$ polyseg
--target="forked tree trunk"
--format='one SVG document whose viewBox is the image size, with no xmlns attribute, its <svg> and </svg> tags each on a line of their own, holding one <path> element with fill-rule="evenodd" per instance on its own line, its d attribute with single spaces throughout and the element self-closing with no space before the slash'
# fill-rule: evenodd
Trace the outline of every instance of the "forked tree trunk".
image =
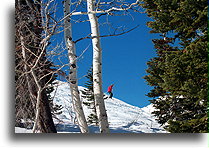
<svg viewBox="0 0 209 148">
<path fill-rule="evenodd" d="M 43 133 L 57 133 L 57 131 L 54 125 L 54 123 L 52 117 L 51 110 L 49 106 L 49 101 L 47 96 L 46 93 L 45 89 L 41 89 L 44 87 L 42 85 L 41 87 L 41 82 L 39 82 L 38 77 L 36 75 L 34 70 L 32 68 L 31 73 L 32 75 L 38 90 L 37 89 L 36 106 L 36 111 L 34 123 L 33 129 L 32 130 L 34 134 L 39 126 L 40 130 L 40 132 Z M 44 84 L 45 86 L 45 83 Z"/>
<path fill-rule="evenodd" d="M 31 73 L 31 74 L 35 83 L 36 84 L 30 84 L 30 80 L 28 72 L 28 67 L 25 63 L 24 67 L 26 74 L 25 74 L 29 92 L 31 97 L 29 97 L 31 100 L 32 104 L 34 108 L 35 117 L 33 129 L 32 130 L 34 134 L 39 127 L 40 132 L 45 133 L 56 133 L 57 131 L 54 124 L 51 113 L 51 108 L 50 110 L 48 98 L 46 94 L 46 90 L 44 88 L 42 91 L 42 87 L 44 87 L 45 83 L 46 82 L 42 82 L 43 84 L 43 86 L 41 86 L 41 83 L 36 75 L 34 70 L 32 68 Z M 26 61 L 27 63 L 25 44 L 24 46 L 24 39 L 21 35 L 20 38 L 22 49 L 22 56 L 26 64 Z M 33 89 L 32 86 L 32 85 L 36 85 L 36 86 L 38 90 Z M 36 100 L 36 104 L 35 102 Z"/>
<path fill-rule="evenodd" d="M 105 105 L 103 97 L 102 84 L 102 50 L 100 40 L 99 28 L 98 21 L 96 15 L 92 13 L 88 13 L 89 21 L 90 19 L 91 31 L 92 40 L 93 52 L 93 85 L 95 102 L 97 114 L 99 121 L 100 132 L 103 133 L 109 133 L 109 127 Z M 90 12 L 94 11 L 95 1 L 93 0 L 87 0 L 87 6 L 88 12 Z"/>
<path fill-rule="evenodd" d="M 81 104 L 78 87 L 77 76 L 77 68 L 76 55 L 74 43 L 72 40 L 72 30 L 70 21 L 70 17 L 68 17 L 68 18 L 64 20 L 64 24 L 65 42 L 68 49 L 68 54 L 70 65 L 69 84 L 70 82 L 71 95 L 73 103 L 74 111 L 75 111 L 78 122 L 79 127 L 82 133 L 88 133 L 89 131 L 87 123 L 85 117 L 83 109 Z M 64 16 L 67 16 L 70 12 L 70 10 L 71 0 L 64 0 Z"/>
</svg>

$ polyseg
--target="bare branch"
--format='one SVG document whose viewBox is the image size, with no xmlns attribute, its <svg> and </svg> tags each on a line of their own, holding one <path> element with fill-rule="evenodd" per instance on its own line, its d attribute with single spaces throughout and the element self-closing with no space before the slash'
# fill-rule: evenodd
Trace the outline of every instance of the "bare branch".
<svg viewBox="0 0 209 148">
<path fill-rule="evenodd" d="M 137 25 L 137 26 L 131 29 L 121 33 L 116 34 L 104 35 L 98 36 L 101 37 L 105 37 L 118 36 L 128 33 L 139 27 L 139 25 Z M 73 42 L 76 43 L 82 40 L 86 39 L 90 39 L 97 38 L 97 36 L 88 36 L 81 38 Z"/>
<path fill-rule="evenodd" d="M 76 15 L 81 15 L 96 14 L 103 13 L 107 13 L 107 14 L 113 11 L 125 11 L 131 9 L 132 9 L 133 6 L 138 5 L 139 5 L 139 0 L 135 0 L 137 1 L 131 4 L 127 5 L 127 7 L 122 7 L 122 5 L 119 7 L 111 7 L 110 9 L 97 11 L 82 12 L 73 12 L 68 15 L 73 15 L 71 16 Z M 103 4 L 105 3 L 104 1 Z M 106 4 L 108 3 L 107 1 Z M 110 1 L 109 4 L 111 3 Z"/>
</svg>

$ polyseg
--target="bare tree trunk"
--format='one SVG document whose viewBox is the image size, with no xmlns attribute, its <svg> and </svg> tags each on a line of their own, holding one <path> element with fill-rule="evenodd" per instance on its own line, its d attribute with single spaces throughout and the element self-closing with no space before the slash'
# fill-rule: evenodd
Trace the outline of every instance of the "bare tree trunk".
<svg viewBox="0 0 209 148">
<path fill-rule="evenodd" d="M 95 11 L 94 8 L 95 5 L 94 0 L 87 0 L 88 17 L 89 17 L 91 28 L 92 43 L 93 49 L 93 80 L 94 94 L 96 106 L 97 115 L 99 120 L 100 133 L 109 133 L 109 126 L 106 111 L 103 97 L 102 84 L 102 50 L 100 40 L 99 27 L 97 18 L 95 14 L 94 14 L 90 12 Z"/>
<path fill-rule="evenodd" d="M 36 100 L 37 100 L 36 105 L 36 113 L 34 123 L 33 129 L 32 130 L 34 134 L 36 130 L 38 125 L 40 113 L 40 109 L 41 95 L 41 87 L 37 79 L 37 75 L 36 77 L 34 70 L 32 68 L 31 72 L 36 84 L 38 88 Z"/>
<path fill-rule="evenodd" d="M 38 118 L 39 122 L 40 123 L 38 123 L 41 128 L 40 131 L 43 133 L 57 133 L 57 131 L 54 124 L 51 112 L 51 109 L 49 105 L 49 100 L 47 99 L 47 95 L 45 89 L 41 92 L 41 100 L 39 106 L 40 104 L 40 111 L 39 120 Z"/>
<path fill-rule="evenodd" d="M 34 108 L 34 113 L 35 111 L 35 106 L 36 96 L 34 95 L 36 90 L 33 90 L 32 85 L 33 84 L 30 84 L 29 72 L 28 74 L 27 72 L 29 71 L 28 67 L 26 63 L 27 63 L 26 53 L 25 49 L 26 51 L 24 43 L 24 39 L 21 35 L 20 38 L 20 40 L 22 48 L 22 55 L 24 62 L 24 69 L 26 73 L 25 75 L 26 79 L 27 87 L 28 85 L 28 90 L 30 94 L 31 97 L 28 98 L 30 99 L 32 104 Z"/>
<path fill-rule="evenodd" d="M 79 127 L 82 133 L 88 133 L 89 131 L 87 123 L 85 117 L 83 109 L 81 104 L 78 87 L 77 76 L 77 67 L 75 47 L 74 43 L 72 40 L 72 30 L 70 21 L 70 17 L 68 17 L 68 18 L 64 20 L 64 24 L 65 42 L 68 49 L 68 54 L 70 65 L 70 71 L 69 78 L 71 93 L 71 95 L 73 103 L 74 111 L 75 111 L 78 122 Z M 70 10 L 71 0 L 65 0 L 64 3 L 64 15 L 67 16 L 70 12 Z"/>
<path fill-rule="evenodd" d="M 46 95 L 45 89 L 41 86 L 41 82 L 39 82 L 38 77 L 36 75 L 34 70 L 32 68 L 31 72 L 36 84 L 38 89 L 37 94 L 36 101 L 37 99 L 36 106 L 36 111 L 34 123 L 33 130 L 32 128 L 33 133 L 35 133 L 37 129 L 38 125 L 40 127 L 40 131 L 43 133 L 57 133 L 57 131 L 54 125 L 51 113 L 51 110 L 49 106 L 49 102 Z"/>
<path fill-rule="evenodd" d="M 28 98 L 30 98 L 34 109 L 35 117 L 33 129 L 32 128 L 33 133 L 35 133 L 38 127 L 42 133 L 55 133 L 57 132 L 52 119 L 51 110 L 49 106 L 49 102 L 48 99 L 46 95 L 46 90 L 42 88 L 45 87 L 45 82 L 40 82 L 38 77 L 35 73 L 34 66 L 31 70 L 28 66 L 29 64 L 26 57 L 26 48 L 24 44 L 24 39 L 21 35 L 20 38 L 22 49 L 22 56 L 24 60 L 25 65 L 24 66 L 26 81 L 28 86 L 28 90 L 30 94 L 31 97 Z M 29 70 L 31 71 L 30 73 L 32 76 L 34 82 L 35 80 L 35 84 L 31 83 L 29 76 Z M 32 87 L 32 85 L 36 85 L 36 87 Z M 38 87 L 37 88 L 37 89 L 34 88 Z M 36 104 L 35 102 L 36 100 Z"/>
<path fill-rule="evenodd" d="M 22 48 L 22 53 L 16 55 L 17 57 L 20 56 L 21 62 L 24 64 L 17 68 L 22 71 L 18 71 L 19 74 L 17 79 L 23 79 L 26 84 L 25 86 L 20 86 L 24 84 L 18 84 L 21 88 L 26 90 L 27 95 L 22 95 L 21 92 L 18 92 L 21 100 L 27 102 L 27 103 L 22 110 L 26 110 L 29 119 L 35 119 L 34 123 L 33 132 L 34 132 L 39 128 L 40 132 L 47 133 L 55 133 L 57 132 L 52 118 L 51 109 L 49 104 L 49 100 L 50 96 L 48 95 L 51 90 L 47 86 L 50 81 L 54 79 L 53 74 L 50 74 L 49 70 L 51 70 L 49 67 L 50 62 L 47 61 L 46 52 L 47 43 L 53 34 L 53 32 L 45 38 L 42 38 L 43 29 L 48 29 L 48 25 L 47 28 L 41 25 L 45 24 L 41 21 L 41 10 L 42 6 L 44 6 L 46 11 L 48 8 L 43 5 L 41 0 L 16 0 L 16 23 L 17 21 L 16 28 L 16 50 Z M 24 105 L 17 104 L 21 107 Z M 46 4 L 49 5 L 51 1 Z M 26 15 L 28 19 L 25 19 Z"/>
</svg>

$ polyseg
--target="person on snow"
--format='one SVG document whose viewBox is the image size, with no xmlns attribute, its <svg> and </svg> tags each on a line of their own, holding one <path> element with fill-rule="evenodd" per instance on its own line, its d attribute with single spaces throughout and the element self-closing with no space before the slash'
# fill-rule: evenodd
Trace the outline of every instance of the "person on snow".
<svg viewBox="0 0 209 148">
<path fill-rule="evenodd" d="M 111 84 L 108 88 L 108 91 L 107 92 L 109 93 L 109 97 L 107 97 L 112 99 L 113 96 L 112 89 L 114 85 L 113 83 L 112 86 Z"/>
</svg>

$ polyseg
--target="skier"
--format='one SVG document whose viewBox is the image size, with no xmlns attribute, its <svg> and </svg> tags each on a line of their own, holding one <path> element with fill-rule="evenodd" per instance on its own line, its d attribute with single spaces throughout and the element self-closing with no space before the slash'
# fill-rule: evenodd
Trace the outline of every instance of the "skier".
<svg viewBox="0 0 209 148">
<path fill-rule="evenodd" d="M 112 89 L 114 85 L 113 83 L 112 86 L 111 84 L 108 88 L 108 91 L 107 92 L 109 93 L 109 97 L 107 97 L 112 99 L 113 96 Z"/>
</svg>

